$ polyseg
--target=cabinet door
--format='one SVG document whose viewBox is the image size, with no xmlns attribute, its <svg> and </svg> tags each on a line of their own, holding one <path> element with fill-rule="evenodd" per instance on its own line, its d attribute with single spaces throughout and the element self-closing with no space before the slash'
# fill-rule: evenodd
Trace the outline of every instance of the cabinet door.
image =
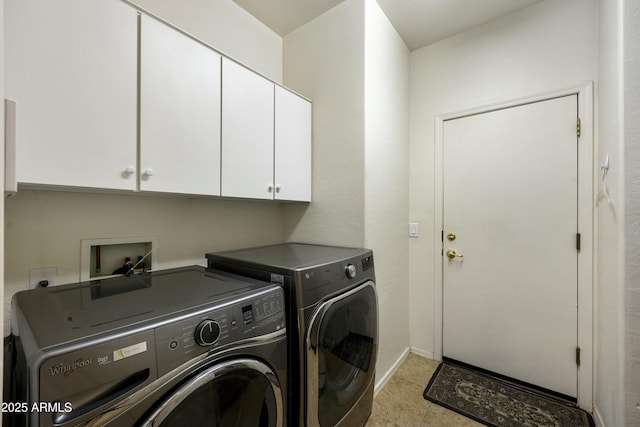
<svg viewBox="0 0 640 427">
<path fill-rule="evenodd" d="M 273 199 L 273 149 L 274 127 L 274 84 L 261 76 L 223 57 L 222 88 L 222 196 L 262 199 Z"/>
<path fill-rule="evenodd" d="M 277 85 L 275 91 L 275 122 L 274 167 L 275 199 L 279 200 L 302 201 L 311 201 L 311 126 L 312 120 L 311 103 L 297 95 Z"/>
<path fill-rule="evenodd" d="M 28 0 L 5 0 L 5 54 L 6 74 L 5 89 L 6 97 L 17 102 L 16 179 L 20 183 L 134 190 L 136 186 L 135 167 L 136 161 L 137 31 L 137 11 L 119 1 L 58 0 L 54 1 Z"/>
<path fill-rule="evenodd" d="M 141 24 L 140 131 L 140 190 L 150 191 L 208 195 L 220 195 L 220 90 L 221 56 L 209 48 L 154 19 L 143 15 Z"/>
</svg>

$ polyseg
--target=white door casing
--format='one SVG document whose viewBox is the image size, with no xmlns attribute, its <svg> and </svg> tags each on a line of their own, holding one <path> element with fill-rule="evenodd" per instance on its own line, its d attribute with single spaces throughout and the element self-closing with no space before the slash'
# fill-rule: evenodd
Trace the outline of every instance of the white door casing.
<svg viewBox="0 0 640 427">
<path fill-rule="evenodd" d="M 541 262 L 562 265 L 560 258 L 573 257 L 573 267 L 565 270 L 566 277 L 560 281 L 573 280 L 573 292 L 565 290 L 562 295 L 552 298 L 564 307 L 561 321 L 573 323 L 573 331 L 558 332 L 546 313 L 549 308 L 544 302 L 536 306 L 533 302 L 536 297 L 536 291 L 528 294 L 534 283 L 548 285 L 549 279 L 542 275 L 529 271 L 523 282 L 523 288 L 509 287 L 490 290 L 499 294 L 490 296 L 476 288 L 458 289 L 462 292 L 474 292 L 475 303 L 486 311 L 497 310 L 491 307 L 491 300 L 504 299 L 507 293 L 515 297 L 513 302 L 499 301 L 504 309 L 501 313 L 511 312 L 511 319 L 520 319 L 522 310 L 529 307 L 539 310 L 540 322 L 531 323 L 528 330 L 521 330 L 524 326 L 512 321 L 478 325 L 477 329 L 469 328 L 459 337 L 463 340 L 472 340 L 486 329 L 498 328 L 500 334 L 512 334 L 508 339 L 521 352 L 514 364 L 518 365 L 522 361 L 526 374 L 523 380 L 537 383 L 526 376 L 532 373 L 532 359 L 527 363 L 527 358 L 545 356 L 548 351 L 536 348 L 541 331 L 552 329 L 555 340 L 569 340 L 565 354 L 561 358 L 567 363 L 573 363 L 573 375 L 577 375 L 577 390 L 572 393 L 565 388 L 557 391 L 577 397 L 579 406 L 590 411 L 592 405 L 592 252 L 592 173 L 593 169 L 592 112 L 592 91 L 590 84 L 584 87 L 574 88 L 484 108 L 436 117 L 436 186 L 435 190 L 437 207 L 434 234 L 438 236 L 444 230 L 444 243 L 437 239 L 434 249 L 439 253 L 444 249 L 444 258 L 437 257 L 434 267 L 436 284 L 434 304 L 435 316 L 435 341 L 434 356 L 440 359 L 443 355 L 443 345 L 447 357 L 462 359 L 469 356 L 472 361 L 462 360 L 473 364 L 475 355 L 470 355 L 477 349 L 479 341 L 460 357 L 460 349 L 454 349 L 456 337 L 447 327 L 460 329 L 460 325 L 443 323 L 443 316 L 447 316 L 447 305 L 456 299 L 455 289 L 449 289 L 449 281 L 464 280 L 465 274 L 477 274 L 482 271 L 494 279 L 503 273 L 517 271 L 523 267 L 514 265 L 535 256 L 540 257 Z M 444 123 L 453 124 L 457 118 L 467 117 L 468 122 L 491 110 L 506 113 L 508 108 L 519 106 L 535 109 L 536 104 L 541 105 L 543 100 L 561 98 L 555 103 L 570 102 L 575 106 L 577 101 L 581 122 L 581 133 L 577 147 L 573 145 L 573 165 L 561 166 L 573 170 L 573 174 L 578 176 L 577 198 L 575 184 L 573 188 L 573 200 L 553 200 L 554 193 L 536 191 L 535 197 L 525 197 L 525 202 L 531 206 L 518 206 L 515 211 L 509 211 L 514 206 L 495 206 L 505 201 L 502 196 L 511 192 L 512 199 L 524 185 L 534 186 L 545 180 L 550 181 L 548 185 L 555 187 L 554 179 L 549 179 L 549 174 L 535 174 L 540 168 L 552 171 L 558 167 L 559 156 L 544 155 L 536 160 L 531 153 L 525 156 L 520 164 L 515 160 L 506 164 L 504 160 L 509 158 L 508 154 L 500 151 L 492 153 L 481 150 L 467 156 L 473 161 L 463 165 L 465 156 L 457 157 L 456 173 L 483 177 L 482 179 L 460 180 L 470 192 L 459 209 L 459 217 L 468 220 L 466 225 L 453 224 L 456 213 L 444 210 L 454 193 L 447 198 L 447 190 L 453 191 L 456 179 L 445 177 L 453 171 L 448 171 L 443 155 L 452 156 L 456 153 L 448 150 L 444 143 L 455 130 Z M 517 377 L 509 371 L 503 372 L 505 360 L 501 359 L 500 339 L 493 342 L 483 341 L 485 347 L 489 348 L 490 365 L 481 367 Z M 559 219 L 554 216 L 559 211 L 572 212 L 563 216 L 573 216 L 574 229 L 565 236 L 557 236 L 552 232 L 548 233 L 545 229 L 555 226 Z M 490 210 L 472 215 L 470 204 L 474 201 L 482 201 L 481 206 L 498 208 L 500 218 L 493 222 L 494 230 L 482 222 L 482 214 L 487 218 Z M 516 239 L 528 230 L 533 231 L 532 238 L 539 243 L 529 243 L 523 248 L 514 246 Z M 518 223 L 517 219 L 528 212 L 536 212 L 529 221 L 543 221 L 536 229 L 540 229 L 540 234 L 536 234 L 528 220 Z M 564 375 L 559 373 L 567 370 L 565 366 L 550 372 L 552 386 L 541 384 L 548 388 L 559 389 L 552 383 Z M 475 230 L 484 235 L 485 245 L 475 246 L 470 230 Z M 448 249 L 455 249 L 466 257 L 450 259 L 445 256 Z M 581 349 L 581 364 L 575 372 L 575 345 Z M 538 211 L 544 204 L 551 205 L 549 210 L 557 212 L 546 217 Z M 549 130 L 550 123 L 534 126 L 534 131 L 543 134 Z M 575 111 L 572 119 L 568 117 L 574 142 L 576 139 Z M 581 233 L 581 248 L 578 252 L 575 247 L 575 232 Z M 450 231 L 457 234 L 456 241 L 450 241 L 445 237 Z M 557 252 L 558 241 L 571 252 Z M 575 383 L 576 379 L 564 376 L 563 382 Z M 546 250 L 544 238 L 555 242 L 545 242 L 554 250 Z M 518 136 L 519 129 L 515 127 L 513 137 Z M 447 280 L 447 288 L 443 288 L 443 280 Z M 465 309 L 468 318 L 474 316 Z M 558 293 L 555 288 L 546 292 Z M 516 221 L 503 221 L 514 217 Z M 525 121 L 519 128 L 527 127 Z M 463 227 L 455 230 L 449 227 Z M 494 136 L 487 136 L 493 141 Z M 573 308 L 566 308 L 569 303 Z M 509 149 L 508 145 L 501 150 Z M 575 285 L 577 279 L 577 291 Z"/>
</svg>

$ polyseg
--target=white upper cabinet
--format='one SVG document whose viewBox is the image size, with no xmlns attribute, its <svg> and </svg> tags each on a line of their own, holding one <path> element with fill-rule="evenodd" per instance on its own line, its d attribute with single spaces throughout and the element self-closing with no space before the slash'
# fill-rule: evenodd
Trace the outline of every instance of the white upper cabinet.
<svg viewBox="0 0 640 427">
<path fill-rule="evenodd" d="M 221 56 L 211 49 L 144 14 L 141 21 L 140 84 L 140 190 L 205 195 L 220 195 L 220 102 Z"/>
<path fill-rule="evenodd" d="M 311 201 L 311 103 L 222 55 L 207 45 L 121 1 L 55 0 L 5 0 L 5 94 L 16 105 L 15 126 L 16 181 L 22 185 L 170 193 L 291 201 Z"/>
<path fill-rule="evenodd" d="M 273 199 L 274 187 L 273 179 L 274 95 L 274 83 L 246 68 L 223 57 L 222 78 L 222 196 L 262 199 Z"/>
<path fill-rule="evenodd" d="M 223 59 L 222 90 L 222 196 L 295 201 L 311 201 L 311 106 L 310 102 L 230 60 Z"/>
<path fill-rule="evenodd" d="M 119 1 L 58 0 L 54 1 L 30 0 L 5 0 L 5 95 L 17 103 L 16 141 L 16 180 L 21 183 L 47 185 L 134 190 L 136 185 L 137 14 L 134 9 Z"/>
<path fill-rule="evenodd" d="M 311 103 L 305 99 L 279 86 L 275 86 L 275 95 L 274 174 L 275 192 L 273 197 L 277 200 L 300 201 L 311 201 L 311 160 L 312 116 Z"/>
</svg>

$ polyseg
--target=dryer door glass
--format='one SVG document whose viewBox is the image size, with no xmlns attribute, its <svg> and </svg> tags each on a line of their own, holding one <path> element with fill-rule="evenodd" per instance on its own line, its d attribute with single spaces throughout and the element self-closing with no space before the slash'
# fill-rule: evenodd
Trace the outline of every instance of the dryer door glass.
<svg viewBox="0 0 640 427">
<path fill-rule="evenodd" d="M 308 420 L 311 426 L 319 423 L 322 427 L 336 426 L 363 395 L 373 381 L 378 342 L 377 329 L 377 300 L 374 286 L 371 281 L 353 290 L 328 301 L 319 307 L 310 329 L 309 377 L 313 377 L 308 390 L 308 416 L 318 418 Z"/>
<path fill-rule="evenodd" d="M 254 360 L 244 359 L 230 361 L 212 367 L 197 375 L 171 394 L 142 426 L 180 427 L 184 426 L 253 427 L 281 427 L 283 422 L 282 393 L 275 374 L 265 365 Z"/>
</svg>

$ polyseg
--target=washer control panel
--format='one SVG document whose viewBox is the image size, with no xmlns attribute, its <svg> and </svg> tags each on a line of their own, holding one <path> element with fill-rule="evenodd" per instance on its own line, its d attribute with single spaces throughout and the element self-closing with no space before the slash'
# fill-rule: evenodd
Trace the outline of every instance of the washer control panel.
<svg viewBox="0 0 640 427">
<path fill-rule="evenodd" d="M 262 335 L 273 333 L 285 328 L 284 294 L 281 287 L 270 287 L 262 291 L 229 303 L 203 310 L 198 314 L 155 329 L 156 350 L 159 376 L 204 353 L 213 352 L 244 341 L 249 341 Z"/>
</svg>

